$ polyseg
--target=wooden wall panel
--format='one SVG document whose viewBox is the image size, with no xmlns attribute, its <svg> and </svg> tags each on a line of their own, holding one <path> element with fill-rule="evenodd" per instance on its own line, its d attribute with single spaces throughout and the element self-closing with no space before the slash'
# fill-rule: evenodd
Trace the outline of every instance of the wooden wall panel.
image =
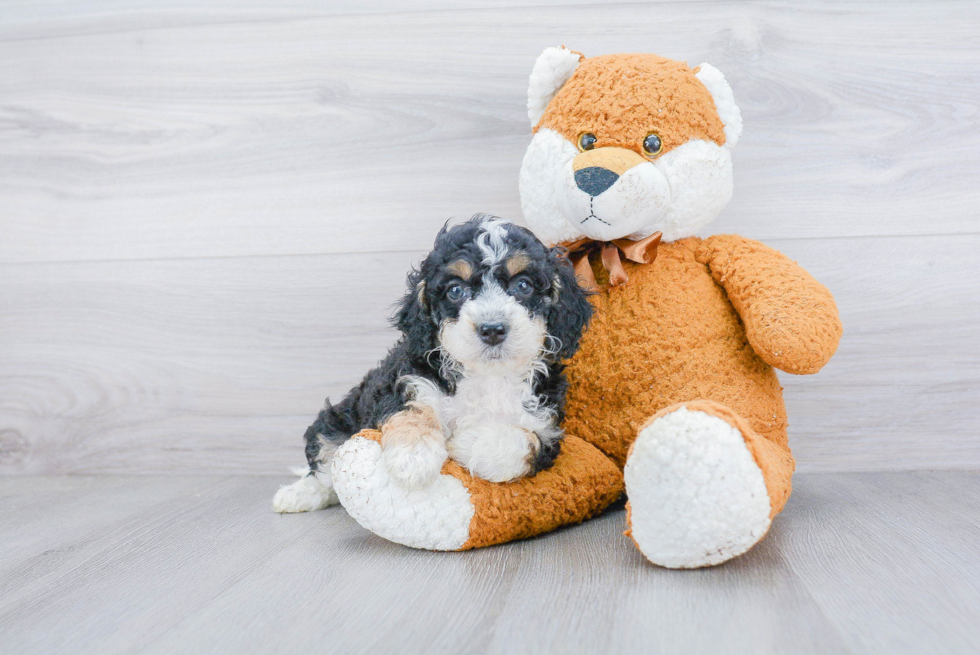
<svg viewBox="0 0 980 655">
<path fill-rule="evenodd" d="M 764 239 L 976 232 L 973 178 L 980 165 L 980 130 L 976 130 L 980 58 L 980 6 L 970 3 L 783 4 L 719 2 L 478 9 L 323 16 L 315 14 L 278 19 L 208 18 L 193 12 L 132 14 L 88 16 L 74 32 L 63 21 L 0 27 L 0 186 L 5 208 L 0 230 L 0 262 L 386 251 L 427 248 L 434 228 L 449 218 L 485 210 L 519 218 L 516 177 L 529 131 L 524 107 L 528 71 L 543 47 L 563 43 L 590 54 L 621 51 L 652 51 L 693 62 L 711 61 L 728 75 L 746 120 L 745 136 L 736 150 L 736 198 L 715 228 Z"/>
<path fill-rule="evenodd" d="M 346 4 L 187 3 L 183 0 L 123 5 L 105 0 L 94 4 L 13 2 L 0 9 L 0 473 L 274 473 L 301 462 L 300 435 L 326 394 L 340 395 L 382 355 L 395 336 L 384 320 L 411 263 L 421 257 L 442 222 L 485 210 L 520 220 L 516 175 L 530 134 L 524 111 L 526 76 L 542 47 L 562 43 L 585 52 L 648 51 L 718 66 L 730 78 L 745 119 L 745 133 L 735 152 L 736 197 L 710 231 L 737 232 L 766 241 L 797 259 L 836 293 L 847 329 L 838 355 L 821 374 L 807 378 L 784 376 L 793 443 L 802 471 L 980 467 L 980 263 L 980 196 L 980 6 L 967 3 L 844 3 L 697 2 L 453 8 L 439 2 Z"/>
<path fill-rule="evenodd" d="M 0 362 L 0 472 L 55 473 L 214 472 L 275 473 L 302 462 L 301 436 L 327 394 L 337 399 L 385 354 L 395 337 L 385 318 L 403 290 L 405 271 L 422 252 L 294 257 L 228 258 L 143 262 L 66 263 L 0 266 Z M 827 239 L 773 242 L 827 283 L 837 296 L 846 330 L 838 355 L 820 374 L 810 377 L 783 376 L 791 423 L 791 440 L 802 470 L 896 469 L 925 467 L 968 468 L 980 465 L 980 422 L 976 410 L 980 378 L 980 307 L 976 301 L 979 236 L 922 238 Z"/>
</svg>

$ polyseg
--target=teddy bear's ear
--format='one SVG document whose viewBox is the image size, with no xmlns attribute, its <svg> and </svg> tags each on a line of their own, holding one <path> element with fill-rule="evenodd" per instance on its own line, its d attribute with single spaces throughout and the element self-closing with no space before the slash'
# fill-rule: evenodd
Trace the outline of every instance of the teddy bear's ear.
<svg viewBox="0 0 980 655">
<path fill-rule="evenodd" d="M 736 145 L 742 130 L 742 120 L 739 108 L 735 103 L 733 91 L 723 75 L 719 70 L 707 63 L 702 63 L 698 68 L 696 76 L 712 95 L 719 117 L 723 121 L 726 144 L 730 149 Z"/>
<path fill-rule="evenodd" d="M 585 57 L 562 46 L 546 48 L 535 62 L 529 81 L 527 106 L 529 119 L 533 128 L 537 125 L 550 101 L 576 70 L 580 62 Z"/>
</svg>

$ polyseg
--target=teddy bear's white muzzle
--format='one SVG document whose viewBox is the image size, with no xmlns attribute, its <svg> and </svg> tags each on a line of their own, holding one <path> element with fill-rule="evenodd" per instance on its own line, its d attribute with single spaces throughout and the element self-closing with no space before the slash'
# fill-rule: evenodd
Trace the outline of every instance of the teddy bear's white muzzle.
<svg viewBox="0 0 980 655">
<path fill-rule="evenodd" d="M 658 222 L 665 213 L 670 201 L 670 186 L 665 176 L 652 163 L 648 162 L 632 167 L 621 175 L 598 166 L 574 171 L 570 162 L 566 167 L 563 183 L 557 194 L 557 203 L 566 220 L 576 229 L 590 238 L 605 241 L 631 236 L 646 236 L 645 228 Z"/>
</svg>

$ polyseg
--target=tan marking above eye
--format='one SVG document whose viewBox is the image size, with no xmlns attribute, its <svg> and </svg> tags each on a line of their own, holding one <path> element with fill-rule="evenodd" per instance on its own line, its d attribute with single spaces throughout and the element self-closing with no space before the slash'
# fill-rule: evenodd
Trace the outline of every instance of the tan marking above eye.
<svg viewBox="0 0 980 655">
<path fill-rule="evenodd" d="M 457 260 L 447 265 L 446 270 L 451 273 L 466 281 L 469 281 L 473 274 L 473 268 L 469 261 L 463 260 Z"/>
<path fill-rule="evenodd" d="M 518 252 L 509 258 L 505 264 L 505 267 L 510 277 L 512 277 L 518 274 L 527 268 L 531 261 L 530 257 L 525 252 Z"/>
<path fill-rule="evenodd" d="M 576 171 L 591 167 L 599 167 L 609 170 L 618 175 L 622 175 L 627 171 L 640 164 L 647 163 L 648 159 L 643 157 L 634 151 L 625 148 L 609 146 L 583 152 L 576 156 L 573 161 L 573 170 Z"/>
</svg>

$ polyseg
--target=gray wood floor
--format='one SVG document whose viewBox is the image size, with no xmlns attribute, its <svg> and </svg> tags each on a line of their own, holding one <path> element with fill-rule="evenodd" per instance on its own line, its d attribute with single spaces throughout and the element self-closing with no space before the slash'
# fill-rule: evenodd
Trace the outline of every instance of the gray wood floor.
<svg viewBox="0 0 980 655">
<path fill-rule="evenodd" d="M 672 572 L 647 564 L 622 535 L 624 513 L 616 510 L 590 522 L 540 538 L 469 553 L 431 553 L 399 547 L 362 530 L 340 507 L 307 515 L 279 516 L 270 511 L 269 500 L 278 480 L 268 477 L 46 477 L 0 479 L 0 652 L 5 653 L 651 653 L 975 653 L 980 651 L 980 473 L 956 472 L 799 474 L 793 499 L 764 542 L 747 555 L 714 569 Z"/>
</svg>

